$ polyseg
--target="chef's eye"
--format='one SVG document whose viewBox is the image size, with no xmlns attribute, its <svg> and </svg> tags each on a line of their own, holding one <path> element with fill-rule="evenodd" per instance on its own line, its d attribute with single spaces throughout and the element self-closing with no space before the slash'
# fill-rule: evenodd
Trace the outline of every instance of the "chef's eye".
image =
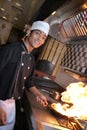
<svg viewBox="0 0 87 130">
<path fill-rule="evenodd" d="M 40 34 L 40 31 L 35 31 L 36 34 Z"/>
<path fill-rule="evenodd" d="M 46 35 L 42 32 L 38 30 L 34 32 L 36 33 L 35 34 L 42 38 L 44 40 L 46 40 Z"/>
<path fill-rule="evenodd" d="M 43 40 L 46 40 L 46 36 L 43 36 Z"/>
</svg>

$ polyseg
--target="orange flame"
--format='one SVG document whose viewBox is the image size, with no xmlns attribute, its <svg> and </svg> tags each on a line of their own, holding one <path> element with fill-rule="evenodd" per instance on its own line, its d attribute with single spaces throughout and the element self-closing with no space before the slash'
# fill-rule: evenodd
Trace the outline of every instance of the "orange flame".
<svg viewBox="0 0 87 130">
<path fill-rule="evenodd" d="M 67 103 L 63 105 L 59 103 L 57 103 L 57 110 L 64 115 L 68 116 L 69 117 L 73 117 L 73 116 L 78 118 L 81 119 L 87 120 L 87 85 L 82 82 L 77 82 L 79 83 L 71 83 L 62 94 L 61 100 L 64 102 L 65 102 Z M 73 104 L 69 109 L 68 104 L 68 103 L 72 103 Z"/>
</svg>

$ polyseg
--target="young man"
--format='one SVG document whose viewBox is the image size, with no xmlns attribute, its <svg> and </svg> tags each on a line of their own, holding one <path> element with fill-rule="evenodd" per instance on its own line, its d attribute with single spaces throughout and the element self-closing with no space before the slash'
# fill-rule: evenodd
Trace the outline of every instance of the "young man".
<svg viewBox="0 0 87 130">
<path fill-rule="evenodd" d="M 7 129 L 10 130 L 16 129 L 20 130 L 24 129 L 23 126 L 23 125 L 19 128 L 17 128 L 17 124 L 15 128 L 14 128 L 15 118 L 15 114 L 13 114 L 13 118 L 14 122 L 12 126 L 10 126 L 11 128 L 8 127 L 8 124 L 10 124 L 10 121 L 8 121 L 10 117 L 7 115 L 9 115 L 7 109 L 8 111 L 8 108 L 10 112 L 10 105 L 11 107 L 12 113 L 15 113 L 15 108 L 14 108 L 16 100 L 18 103 L 16 103 L 16 109 L 18 104 L 19 110 L 22 114 L 24 112 L 21 110 L 21 106 L 19 103 L 21 103 L 22 98 L 24 90 L 25 89 L 26 89 L 32 92 L 36 98 L 37 102 L 43 106 L 47 106 L 47 104 L 48 104 L 45 96 L 41 93 L 39 91 L 34 85 L 33 77 L 34 73 L 35 64 L 34 57 L 32 52 L 34 49 L 39 47 L 44 44 L 45 41 L 48 35 L 49 29 L 49 24 L 43 21 L 37 21 L 33 23 L 30 29 L 30 34 L 21 41 L 19 42 L 7 45 L 1 48 L 0 49 L 0 126 L 1 124 L 0 129 L 1 130 L 3 129 L 1 127 L 5 128 L 3 130 Z M 16 115 L 16 120 L 21 120 L 19 119 L 17 119 L 17 114 Z M 9 104 L 13 103 L 12 104 L 12 105 Z M 24 119 L 21 119 L 22 121 Z M 19 121 L 20 123 L 21 123 L 21 121 Z M 7 104 L 6 106 L 4 105 Z M 16 112 L 17 113 L 17 109 Z M 9 105 L 9 108 L 8 107 Z"/>
</svg>

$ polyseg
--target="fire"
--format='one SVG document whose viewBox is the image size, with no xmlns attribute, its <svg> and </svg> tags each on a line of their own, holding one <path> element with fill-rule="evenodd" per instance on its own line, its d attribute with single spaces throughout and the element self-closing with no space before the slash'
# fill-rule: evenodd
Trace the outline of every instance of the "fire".
<svg viewBox="0 0 87 130">
<path fill-rule="evenodd" d="M 77 82 L 79 83 L 72 83 L 66 88 L 66 92 L 65 90 L 61 95 L 62 95 L 61 99 L 63 102 L 67 102 L 66 103 L 62 105 L 63 104 L 58 103 L 56 107 L 58 111 L 64 115 L 68 116 L 69 117 L 73 117 L 73 116 L 78 118 L 80 119 L 87 120 L 87 85 L 82 82 Z M 73 106 L 69 107 L 69 103 L 73 104 L 71 105 Z"/>
</svg>

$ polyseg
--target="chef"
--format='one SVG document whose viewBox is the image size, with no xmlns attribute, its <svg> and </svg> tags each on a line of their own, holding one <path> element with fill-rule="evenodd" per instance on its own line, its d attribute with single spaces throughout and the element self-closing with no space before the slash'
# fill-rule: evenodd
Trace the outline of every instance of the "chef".
<svg viewBox="0 0 87 130">
<path fill-rule="evenodd" d="M 43 45 L 48 35 L 50 26 L 49 25 L 47 22 L 43 21 L 35 21 L 32 25 L 30 29 L 30 33 L 24 38 L 19 42 L 9 44 L 0 48 L 0 130 L 27 130 L 27 122 L 23 105 L 23 101 L 22 99 L 25 89 L 32 92 L 36 99 L 36 101 L 44 107 L 48 105 L 47 100 L 45 96 L 38 90 L 34 84 L 33 76 L 34 76 L 35 63 L 35 59 L 33 54 L 33 50 Z"/>
</svg>

